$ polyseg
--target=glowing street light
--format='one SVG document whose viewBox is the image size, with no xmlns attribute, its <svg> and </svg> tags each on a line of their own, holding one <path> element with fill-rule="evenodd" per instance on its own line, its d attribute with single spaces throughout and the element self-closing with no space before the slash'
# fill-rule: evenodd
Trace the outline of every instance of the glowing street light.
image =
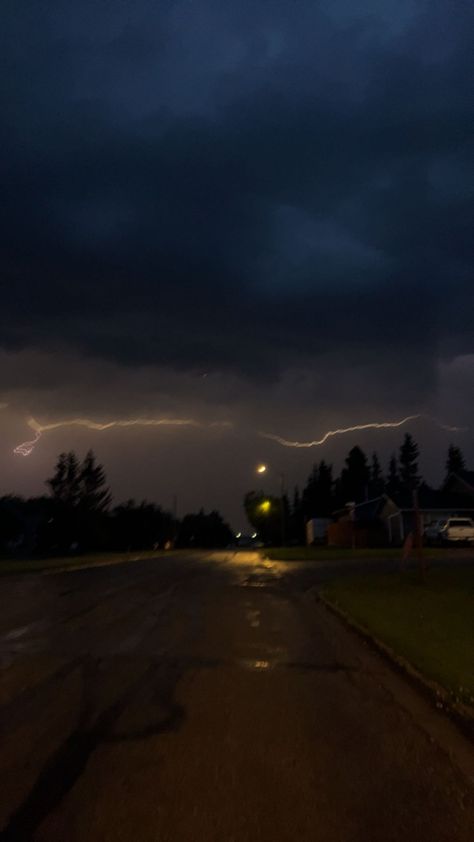
<svg viewBox="0 0 474 842">
<path fill-rule="evenodd" d="M 285 519 L 285 477 L 283 473 L 279 473 L 280 481 L 281 524 L 281 538 L 282 546 L 285 546 L 285 534 L 286 530 Z M 267 500 L 262 502 L 259 507 L 262 513 L 269 513 L 271 506 L 270 501 Z M 268 472 L 268 466 L 264 463 L 260 463 L 256 469 L 256 473 L 262 475 Z"/>
</svg>

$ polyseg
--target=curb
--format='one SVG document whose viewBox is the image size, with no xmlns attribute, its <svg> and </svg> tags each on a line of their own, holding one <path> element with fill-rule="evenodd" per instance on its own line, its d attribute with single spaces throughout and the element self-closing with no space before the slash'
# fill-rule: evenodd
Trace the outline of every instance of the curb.
<svg viewBox="0 0 474 842">
<path fill-rule="evenodd" d="M 340 607 L 326 599 L 319 591 L 315 591 L 315 598 L 330 612 L 340 620 L 350 631 L 354 632 L 374 650 L 383 657 L 386 663 L 393 669 L 400 674 L 416 689 L 438 710 L 447 714 L 469 740 L 474 743 L 474 710 L 463 704 L 454 702 L 448 692 L 434 680 L 427 678 L 409 662 L 376 637 L 365 627 L 356 621 Z"/>
<path fill-rule="evenodd" d="M 135 557 L 110 560 L 93 563 L 92 562 L 88 563 L 73 565 L 66 565 L 62 567 L 51 567 L 38 571 L 39 574 L 44 576 L 53 575 L 56 573 L 71 573 L 84 570 L 104 567 L 115 566 L 136 562 L 142 560 L 139 556 Z"/>
<path fill-rule="evenodd" d="M 155 555 L 142 557 L 139 554 L 125 558 L 119 558 L 107 559 L 94 562 L 88 561 L 86 556 L 82 562 L 75 564 L 66 564 L 59 566 L 47 566 L 32 568 L 9 569 L 8 571 L 3 571 L 0 564 L 0 578 L 15 577 L 25 575 L 46 576 L 58 573 L 71 573 L 82 570 L 133 563 L 144 560 L 153 560 L 156 558 L 161 557 L 159 552 Z"/>
</svg>

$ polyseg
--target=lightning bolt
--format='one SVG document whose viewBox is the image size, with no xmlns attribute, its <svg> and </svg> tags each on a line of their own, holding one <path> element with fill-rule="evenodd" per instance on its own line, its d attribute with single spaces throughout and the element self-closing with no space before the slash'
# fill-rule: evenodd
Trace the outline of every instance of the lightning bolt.
<svg viewBox="0 0 474 842">
<path fill-rule="evenodd" d="M 311 441 L 292 441 L 271 433 L 260 432 L 259 436 L 275 441 L 284 447 L 301 448 L 310 448 L 324 445 L 331 438 L 349 433 L 373 429 L 380 430 L 387 429 L 398 428 L 412 421 L 418 420 L 423 418 L 430 421 L 442 429 L 451 432 L 464 432 L 469 428 L 446 425 L 428 415 L 418 414 L 408 416 L 398 421 L 386 422 L 373 422 L 346 427 L 328 431 L 319 439 Z"/>
<path fill-rule="evenodd" d="M 29 417 L 27 424 L 34 432 L 34 438 L 17 445 L 13 452 L 18 455 L 30 456 L 43 433 L 66 427 L 80 426 L 95 431 L 104 431 L 114 428 L 171 426 L 178 427 L 211 428 L 233 426 L 231 422 L 212 422 L 207 424 L 191 419 L 162 418 L 158 419 L 141 418 L 131 419 L 118 419 L 107 422 L 99 422 L 84 418 L 78 418 L 46 424 L 41 424 L 35 418 Z M 371 422 L 327 431 L 321 438 L 310 441 L 292 441 L 272 433 L 258 432 L 259 436 L 276 442 L 284 447 L 299 448 L 310 448 L 324 445 L 330 438 L 354 432 L 363 431 L 372 429 L 379 430 L 398 428 L 412 421 L 423 419 L 430 421 L 441 429 L 451 432 L 463 432 L 469 428 L 447 425 L 430 416 L 421 414 L 414 414 L 397 421 L 381 422 Z"/>
<path fill-rule="evenodd" d="M 140 427 L 176 426 L 181 427 L 228 427 L 233 425 L 229 422 L 213 422 L 209 424 L 205 424 L 192 419 L 179 419 L 169 418 L 151 419 L 147 418 L 127 419 L 120 419 L 102 423 L 85 418 L 79 418 L 47 424 L 40 424 L 35 418 L 29 417 L 27 424 L 35 432 L 35 436 L 32 440 L 24 442 L 15 447 L 13 452 L 18 455 L 29 456 L 33 451 L 42 434 L 59 428 L 77 426 L 96 431 L 105 431 L 116 427 L 123 428 L 139 426 Z"/>
</svg>

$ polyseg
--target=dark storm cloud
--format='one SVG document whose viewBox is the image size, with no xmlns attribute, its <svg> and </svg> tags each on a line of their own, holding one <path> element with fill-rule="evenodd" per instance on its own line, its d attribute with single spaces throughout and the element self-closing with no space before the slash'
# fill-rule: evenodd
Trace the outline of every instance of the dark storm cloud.
<svg viewBox="0 0 474 842">
<path fill-rule="evenodd" d="M 437 357 L 472 352 L 473 295 L 468 272 L 470 253 L 464 165 L 468 152 L 468 37 L 472 15 L 468 4 L 456 3 L 456 15 L 444 3 L 364 3 L 354 12 L 351 3 L 291 3 L 169 2 L 36 4 L 18 1 L 5 4 L 3 110 L 5 150 L 0 163 L 3 187 L 3 284 L 0 341 L 5 349 L 67 350 L 132 366 L 145 364 L 233 372 L 253 379 L 278 377 L 287 366 L 316 367 L 324 354 L 335 370 L 349 362 L 370 366 L 376 383 L 400 371 L 404 386 L 416 379 L 425 391 L 435 388 Z"/>
</svg>

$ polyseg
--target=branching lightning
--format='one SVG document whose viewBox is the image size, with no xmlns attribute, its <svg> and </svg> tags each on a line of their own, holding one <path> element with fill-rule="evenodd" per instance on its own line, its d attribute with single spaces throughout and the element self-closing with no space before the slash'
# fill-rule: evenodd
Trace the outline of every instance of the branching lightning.
<svg viewBox="0 0 474 842">
<path fill-rule="evenodd" d="M 83 418 L 79 418 L 42 425 L 32 417 L 28 419 L 28 426 L 34 431 L 35 436 L 32 440 L 23 442 L 14 448 L 14 453 L 18 455 L 29 456 L 33 451 L 42 434 L 59 428 L 77 426 L 96 431 L 104 431 L 114 428 L 170 426 L 179 427 L 224 427 L 231 426 L 230 422 L 213 422 L 208 425 L 192 419 L 176 419 L 170 418 L 150 419 L 146 418 L 128 419 L 120 419 L 102 423 Z"/>
<path fill-rule="evenodd" d="M 451 432 L 457 432 L 466 431 L 467 428 L 446 425 L 429 416 L 421 414 L 416 414 L 404 418 L 398 421 L 388 422 L 373 422 L 346 427 L 328 431 L 319 439 L 311 441 L 292 441 L 271 433 L 260 432 L 259 436 L 275 441 L 284 447 L 301 448 L 310 448 L 324 445 L 330 438 L 350 433 L 372 429 L 379 430 L 398 428 L 412 421 L 423 419 L 430 421 L 442 429 Z"/>
<path fill-rule="evenodd" d="M 158 427 L 162 426 L 203 428 L 232 427 L 232 422 L 219 422 L 203 423 L 193 419 L 167 418 L 152 419 L 148 418 L 124 419 L 118 419 L 106 422 L 99 422 L 84 418 L 78 418 L 46 424 L 42 424 L 31 416 L 27 423 L 34 433 L 34 438 L 23 442 L 14 448 L 14 454 L 25 456 L 30 456 L 42 435 L 47 432 L 66 427 L 83 427 L 95 431 L 105 431 L 115 428 L 142 427 Z M 276 442 L 282 446 L 290 448 L 310 448 L 324 445 L 330 438 L 356 432 L 370 430 L 382 430 L 399 428 L 410 422 L 421 419 L 427 420 L 442 429 L 451 432 L 460 432 L 465 431 L 469 428 L 446 425 L 429 415 L 417 414 L 408 416 L 400 420 L 385 422 L 370 422 L 327 431 L 321 438 L 310 441 L 293 441 L 272 433 L 258 432 L 259 436 Z"/>
</svg>

